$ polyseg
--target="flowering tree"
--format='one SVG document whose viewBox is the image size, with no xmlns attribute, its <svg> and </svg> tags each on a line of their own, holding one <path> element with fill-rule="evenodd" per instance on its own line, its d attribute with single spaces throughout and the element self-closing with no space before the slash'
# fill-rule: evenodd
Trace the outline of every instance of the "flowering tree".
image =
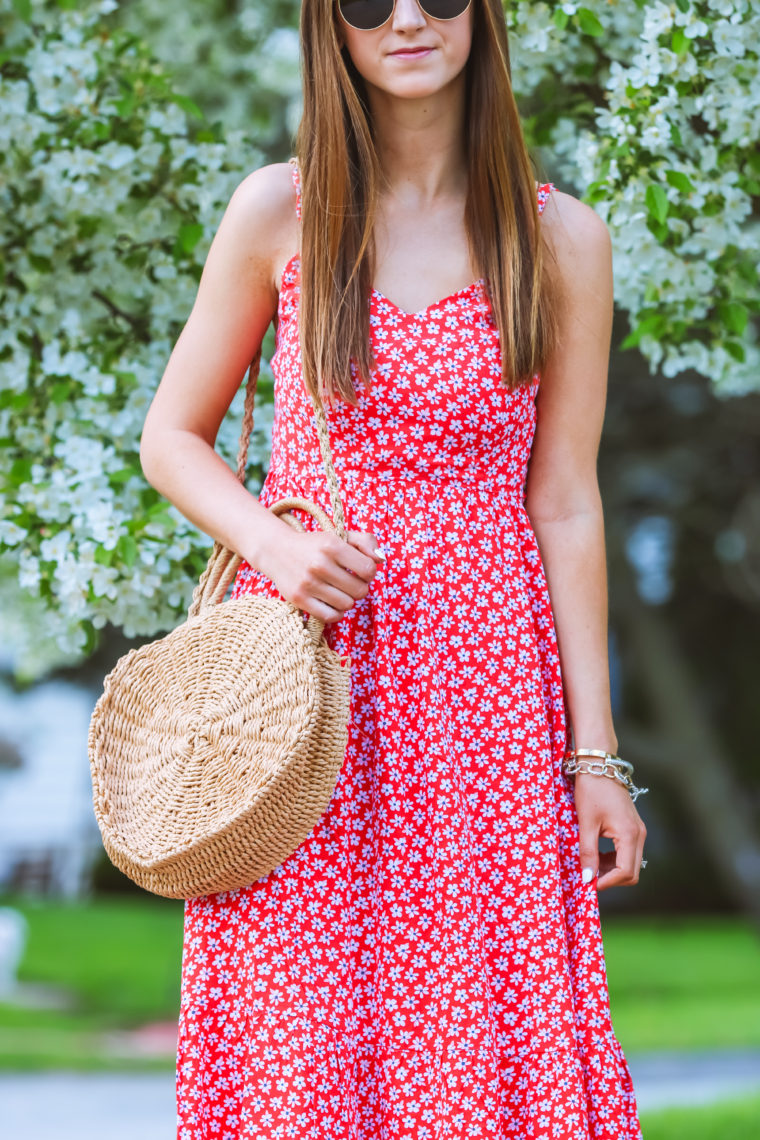
<svg viewBox="0 0 760 1140">
<path fill-rule="evenodd" d="M 515 85 L 533 114 L 533 131 L 570 183 L 608 223 L 615 253 L 616 303 L 630 315 L 631 331 L 621 347 L 638 347 L 651 366 L 669 377 L 693 368 L 711 379 L 720 395 L 736 394 L 760 387 L 760 351 L 757 344 L 760 159 L 760 6 L 756 0 L 675 0 L 671 3 L 622 0 L 589 0 L 585 7 L 575 3 L 519 3 L 509 11 L 516 49 Z"/>
<path fill-rule="evenodd" d="M 189 0 L 156 8 L 145 0 L 15 0 L 0 13 L 0 149 L 5 291 L 0 347 L 0 430 L 7 458 L 0 482 L 0 549 L 4 590 L 28 608 L 6 607 L 5 636 L 27 640 L 22 667 L 33 673 L 49 664 L 51 641 L 66 656 L 88 653 L 109 621 L 131 635 L 149 635 L 174 625 L 185 609 L 209 541 L 147 485 L 139 470 L 138 439 L 147 406 L 189 310 L 210 242 L 233 189 L 252 168 L 287 155 L 299 114 L 297 0 L 243 6 L 234 0 Z M 669 377 L 692 367 L 710 378 L 723 396 L 758 387 L 756 210 L 760 187 L 760 161 L 754 144 L 760 123 L 759 16 L 756 0 L 587 0 L 587 4 L 539 2 L 509 5 L 513 74 L 528 133 L 554 182 L 589 201 L 606 220 L 614 243 L 617 305 L 630 316 L 630 332 L 624 343 Z M 256 490 L 268 459 L 272 380 L 264 363 L 250 486 Z M 240 413 L 238 398 L 220 434 L 219 448 L 230 458 Z M 182 77 L 183 96 L 154 55 L 162 52 Z M 221 114 L 210 126 L 197 104 Z"/>
<path fill-rule="evenodd" d="M 64 656 L 86 653 L 96 644 L 96 630 L 110 621 L 132 636 L 170 627 L 187 605 L 209 541 L 144 482 L 138 459 L 139 437 L 150 398 L 193 301 L 203 263 L 220 214 L 243 174 L 266 159 L 240 131 L 198 130 L 191 139 L 189 125 L 201 114 L 190 99 L 177 95 L 143 44 L 109 17 L 117 5 L 107 0 L 79 9 L 47 3 L 21 3 L 3 17 L 6 48 L 0 83 L 0 135 L 2 139 L 5 284 L 1 345 L 0 431 L 8 459 L 2 475 L 0 541 L 19 587 L 39 600 L 32 614 L 4 605 L 6 634 L 25 637 L 25 669 L 32 672 L 49 661 L 51 634 Z M 252 450 L 254 485 L 270 445 L 271 386 L 262 375 L 262 398 Z M 237 399 L 219 440 L 222 452 L 231 456 L 242 403 Z"/>
</svg>

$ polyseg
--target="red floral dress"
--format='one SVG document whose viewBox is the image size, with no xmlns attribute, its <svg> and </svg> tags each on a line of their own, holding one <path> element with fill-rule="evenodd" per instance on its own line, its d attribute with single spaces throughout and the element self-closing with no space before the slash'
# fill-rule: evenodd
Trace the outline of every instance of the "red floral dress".
<svg viewBox="0 0 760 1140">
<path fill-rule="evenodd" d="M 326 412 L 348 528 L 373 532 L 388 555 L 365 597 L 325 632 L 332 647 L 351 654 L 352 700 L 347 754 L 329 809 L 297 851 L 271 874 L 243 889 L 191 899 L 186 904 L 177 1075 L 178 1140 L 641 1140 L 630 1070 L 611 1026 L 596 887 L 582 884 L 572 784 L 560 769 L 563 751 L 571 744 L 552 611 L 539 549 L 524 504 L 524 485 L 535 427 L 538 378 L 511 393 L 502 386 L 499 338 L 481 279 L 416 313 L 405 313 L 375 289 L 371 297 L 371 329 L 377 364 L 370 393 L 359 384 L 359 406 L 337 403 Z M 273 370 L 276 380 L 272 459 L 259 499 L 266 505 L 290 493 L 303 494 L 331 510 L 310 402 L 303 388 L 298 346 L 299 256 L 295 255 L 283 272 Z M 233 590 L 279 596 L 273 584 L 244 562 Z M 292 160 L 298 217 L 301 197 L 297 165 Z M 553 187 L 538 187 L 540 210 Z"/>
</svg>

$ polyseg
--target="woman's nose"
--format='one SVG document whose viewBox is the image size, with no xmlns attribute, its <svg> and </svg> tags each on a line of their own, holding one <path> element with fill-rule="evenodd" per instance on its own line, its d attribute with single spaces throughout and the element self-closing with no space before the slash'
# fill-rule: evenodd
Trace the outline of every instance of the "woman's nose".
<svg viewBox="0 0 760 1140">
<path fill-rule="evenodd" d="M 425 16 L 417 0 L 396 0 L 392 21 L 393 30 L 411 30 L 425 26 Z"/>
</svg>

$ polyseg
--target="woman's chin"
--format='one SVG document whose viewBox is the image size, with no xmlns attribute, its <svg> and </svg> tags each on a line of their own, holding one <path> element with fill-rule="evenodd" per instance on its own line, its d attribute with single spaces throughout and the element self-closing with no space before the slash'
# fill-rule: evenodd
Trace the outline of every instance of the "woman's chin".
<svg viewBox="0 0 760 1140">
<path fill-rule="evenodd" d="M 420 74 L 394 77 L 392 81 L 386 81 L 378 83 L 367 81 L 367 85 L 384 98 L 394 98 L 402 100 L 419 100 L 432 99 L 442 94 L 455 77 L 439 77 L 423 74 L 420 70 Z"/>
</svg>

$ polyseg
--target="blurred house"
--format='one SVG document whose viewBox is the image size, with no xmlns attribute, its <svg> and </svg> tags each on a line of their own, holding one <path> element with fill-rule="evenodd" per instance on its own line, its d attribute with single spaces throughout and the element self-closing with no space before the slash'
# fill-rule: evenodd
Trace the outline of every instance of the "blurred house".
<svg viewBox="0 0 760 1140">
<path fill-rule="evenodd" d="M 89 763 L 87 753 L 87 733 L 94 700 L 92 693 L 80 687 L 55 680 L 19 693 L 0 682 L 0 891 L 18 891 L 74 898 L 88 894 L 92 867 L 103 848 L 93 810 Z"/>
</svg>

